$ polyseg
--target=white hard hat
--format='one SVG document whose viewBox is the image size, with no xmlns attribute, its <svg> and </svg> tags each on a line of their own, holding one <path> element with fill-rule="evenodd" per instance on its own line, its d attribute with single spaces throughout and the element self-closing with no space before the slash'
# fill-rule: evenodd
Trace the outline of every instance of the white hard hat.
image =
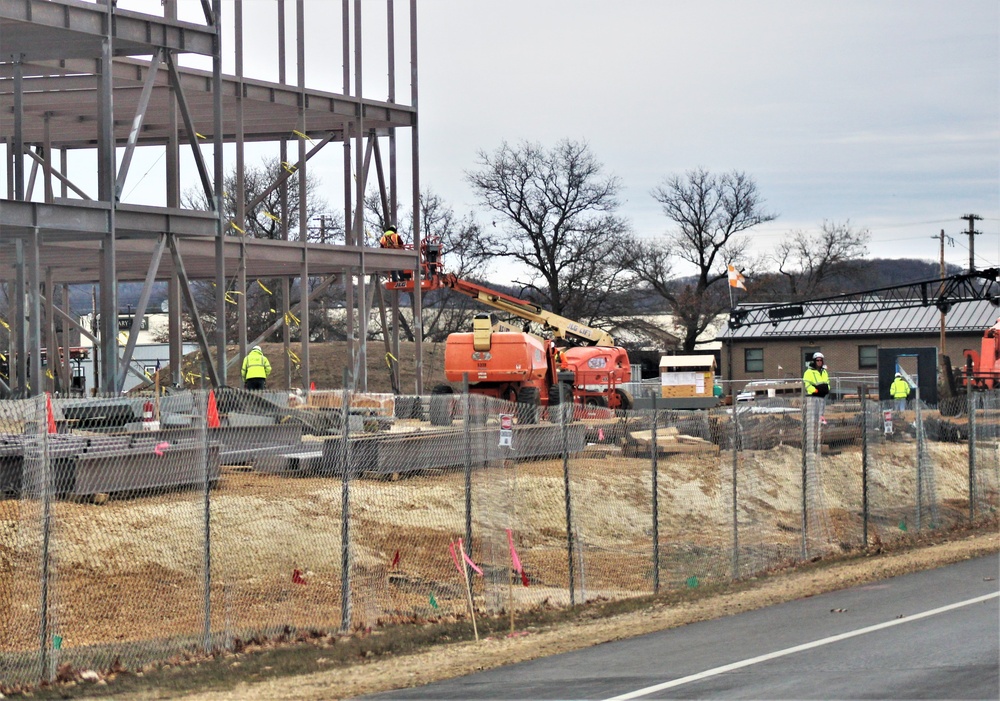
<svg viewBox="0 0 1000 701">
<path fill-rule="evenodd" d="M 813 360 L 815 360 L 824 359 L 824 355 L 820 352 L 816 352 L 813 356 Z"/>
<path fill-rule="evenodd" d="M 258 345 L 256 345 L 250 350 L 255 351 L 262 352 L 262 350 L 260 346 Z"/>
<path fill-rule="evenodd" d="M 897 372 L 896 374 L 895 372 L 895 377 L 902 377 L 901 373 Z"/>
</svg>

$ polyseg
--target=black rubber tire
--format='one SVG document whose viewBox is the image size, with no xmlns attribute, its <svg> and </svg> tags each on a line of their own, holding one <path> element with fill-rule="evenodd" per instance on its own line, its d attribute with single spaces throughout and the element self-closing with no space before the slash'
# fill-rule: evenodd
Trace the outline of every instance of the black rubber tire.
<svg viewBox="0 0 1000 701">
<path fill-rule="evenodd" d="M 517 421 L 519 425 L 524 425 L 537 424 L 539 417 L 539 398 L 540 394 L 537 387 L 529 386 L 523 386 L 518 390 L 517 397 Z"/>
<path fill-rule="evenodd" d="M 431 392 L 429 412 L 429 418 L 431 425 L 438 426 L 452 426 L 453 402 L 454 391 L 449 385 L 438 385 L 433 388 Z"/>
<path fill-rule="evenodd" d="M 618 409 L 628 411 L 632 410 L 634 407 L 634 397 L 627 391 L 617 387 L 614 391 L 618 397 L 620 402 Z"/>
<path fill-rule="evenodd" d="M 585 406 L 599 408 L 606 408 L 608 405 L 607 399 L 602 396 L 588 396 L 584 402 Z"/>
<path fill-rule="evenodd" d="M 549 389 L 548 418 L 551 423 L 560 423 L 559 412 L 558 408 L 560 404 L 559 384 L 552 384 Z"/>
</svg>

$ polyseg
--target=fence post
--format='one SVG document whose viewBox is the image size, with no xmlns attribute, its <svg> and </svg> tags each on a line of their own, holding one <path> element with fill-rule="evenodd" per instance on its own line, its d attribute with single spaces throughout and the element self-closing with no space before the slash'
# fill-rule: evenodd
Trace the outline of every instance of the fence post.
<svg viewBox="0 0 1000 701">
<path fill-rule="evenodd" d="M 341 438 L 342 442 L 341 461 L 341 499 L 342 503 L 341 516 L 342 521 L 341 532 L 341 602 L 342 606 L 341 627 L 341 632 L 346 632 L 350 629 L 351 615 L 350 559 L 350 512 L 349 508 L 350 500 L 350 448 L 349 435 L 350 431 L 349 418 L 350 396 L 349 391 L 350 369 L 345 367 L 343 374 L 342 405 L 342 423 Z"/>
<path fill-rule="evenodd" d="M 653 593 L 658 595 L 660 587 L 660 567 L 659 544 L 658 513 L 658 443 L 657 434 L 658 416 L 657 397 L 654 393 L 651 398 L 652 402 L 652 425 L 651 430 L 652 446 L 651 457 L 652 479 L 652 517 L 653 559 Z"/>
<path fill-rule="evenodd" d="M 976 497 L 976 453 L 975 449 L 976 437 L 975 411 L 976 407 L 975 397 L 972 388 L 973 383 L 971 373 L 967 378 L 967 402 L 968 424 L 969 478 L 969 518 L 971 522 L 975 519 Z"/>
<path fill-rule="evenodd" d="M 36 397 L 35 417 L 41 416 L 41 420 L 36 420 L 36 438 L 40 437 L 41 449 L 41 467 L 42 475 L 41 494 L 43 510 L 42 529 L 42 574 L 40 642 L 41 658 L 41 677 L 49 681 L 54 681 L 54 670 L 49 670 L 49 599 L 51 514 L 52 468 L 47 425 L 48 413 L 47 395 L 43 394 Z M 39 397 L 42 399 L 42 408 L 39 407 Z"/>
<path fill-rule="evenodd" d="M 863 384 L 859 390 L 860 395 L 862 443 L 862 504 L 863 526 L 863 547 L 867 549 L 868 543 L 869 502 L 868 485 L 869 452 L 868 441 L 867 400 L 867 387 Z"/>
<path fill-rule="evenodd" d="M 807 442 L 808 436 L 807 424 L 810 413 L 809 408 L 810 398 L 807 396 L 803 398 L 802 413 L 802 440 L 801 445 L 802 453 L 801 476 L 801 512 L 802 516 L 801 525 L 801 557 L 804 561 L 808 557 L 807 540 L 807 529 L 808 525 L 807 514 L 807 464 L 808 446 Z"/>
<path fill-rule="evenodd" d="M 212 583 L 211 570 L 212 564 L 211 541 L 211 522 L 210 483 L 208 433 L 208 395 L 201 390 L 198 394 L 198 402 L 199 408 L 194 419 L 195 424 L 201 428 L 201 439 L 199 443 L 199 459 L 203 473 L 203 539 L 204 543 L 203 556 L 204 577 L 203 608 L 204 623 L 203 632 L 203 649 L 206 654 L 211 654 L 211 589 Z"/>
<path fill-rule="evenodd" d="M 559 411 L 561 427 L 564 486 L 564 495 L 566 519 L 569 591 L 571 606 L 575 606 L 575 577 L 573 555 L 573 538 L 571 496 L 569 473 L 568 436 L 568 418 L 566 408 L 567 401 L 571 402 L 570 411 L 574 409 L 572 405 L 573 399 L 572 395 L 567 391 L 566 383 L 558 382 L 559 400 Z"/>
<path fill-rule="evenodd" d="M 920 401 L 920 397 L 919 382 L 915 390 L 914 408 L 915 412 L 916 456 L 916 471 L 917 475 L 916 496 L 916 531 L 921 530 L 922 520 L 923 476 L 922 464 L 923 440 Z"/>
<path fill-rule="evenodd" d="M 464 478 L 465 524 L 464 535 L 466 544 L 465 549 L 470 558 L 474 557 L 472 553 L 472 492 L 471 485 L 472 463 L 472 447 L 471 428 L 472 412 L 470 387 L 468 373 L 463 373 L 464 415 L 464 438 L 465 442 L 464 461 Z M 467 564 L 463 564 L 467 571 L 470 569 Z M 471 572 L 468 572 L 471 582 Z"/>
<path fill-rule="evenodd" d="M 732 580 L 739 579 L 739 543 L 738 520 L 737 479 L 740 442 L 740 431 L 738 405 L 735 400 L 732 405 L 733 428 L 732 449 L 732 539 L 733 543 L 732 566 Z"/>
</svg>

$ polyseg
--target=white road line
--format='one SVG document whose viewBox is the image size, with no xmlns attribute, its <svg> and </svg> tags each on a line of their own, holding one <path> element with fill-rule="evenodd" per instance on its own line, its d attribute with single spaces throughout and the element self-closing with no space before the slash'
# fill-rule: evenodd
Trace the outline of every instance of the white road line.
<svg viewBox="0 0 1000 701">
<path fill-rule="evenodd" d="M 833 636 L 711 669 L 698 673 L 634 691 L 608 699 L 607 701 L 624 701 L 638 698 L 664 690 L 792 654 L 917 620 L 991 599 L 1000 597 L 1000 592 L 996 592 L 927 611 Z"/>
</svg>

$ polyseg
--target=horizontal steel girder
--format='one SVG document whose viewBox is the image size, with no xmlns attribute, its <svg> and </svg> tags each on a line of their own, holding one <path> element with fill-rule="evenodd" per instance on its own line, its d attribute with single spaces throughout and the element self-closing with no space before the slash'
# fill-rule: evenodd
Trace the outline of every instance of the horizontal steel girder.
<svg viewBox="0 0 1000 701">
<path fill-rule="evenodd" d="M 28 61 L 51 59 L 84 58 L 99 58 L 105 33 L 106 6 L 94 3 L 66 3 L 50 0 L 0 0 L 0 52 L 4 55 L 21 55 Z M 212 56 L 216 28 L 115 8 L 112 38 L 115 55 L 151 55 L 158 46 L 174 51 Z"/>
<path fill-rule="evenodd" d="M 409 106 L 364 99 L 359 103 L 357 99 L 317 90 L 306 90 L 304 94 L 294 86 L 244 79 L 242 83 L 243 132 L 245 141 L 272 141 L 284 138 L 294 139 L 299 117 L 299 103 L 304 100 L 306 121 L 311 134 L 338 132 L 335 141 L 342 141 L 344 126 L 362 111 L 366 130 L 374 129 L 379 137 L 388 134 L 390 128 L 413 127 L 415 110 Z M 67 61 L 65 67 L 25 64 L 23 140 L 27 143 L 44 142 L 44 114 L 49 116 L 52 148 L 94 148 L 97 142 L 98 85 L 95 61 Z M 115 139 L 120 146 L 126 143 L 149 70 L 149 61 L 119 59 L 114 62 L 114 85 Z M 209 141 L 212 137 L 213 96 L 211 90 L 211 72 L 179 67 L 180 80 L 196 130 Z M 144 122 L 136 140 L 139 145 L 165 144 L 171 132 L 168 71 L 158 71 Z M 232 142 L 236 137 L 240 82 L 234 76 L 224 76 L 222 85 L 223 139 Z M 13 67 L 0 62 L 0 133 L 13 133 Z"/>
</svg>

